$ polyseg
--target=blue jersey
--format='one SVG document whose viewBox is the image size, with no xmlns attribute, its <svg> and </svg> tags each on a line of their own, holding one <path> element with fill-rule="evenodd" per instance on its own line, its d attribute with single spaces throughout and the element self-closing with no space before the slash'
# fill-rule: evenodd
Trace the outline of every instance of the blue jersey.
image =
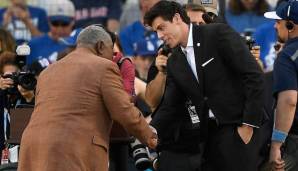
<svg viewBox="0 0 298 171">
<path fill-rule="evenodd" d="M 235 30 L 239 33 L 252 32 L 254 32 L 258 26 L 270 21 L 270 20 L 266 18 L 262 15 L 257 15 L 256 13 L 250 12 L 245 12 L 241 14 L 237 15 L 233 14 L 230 10 L 226 10 L 225 17 L 228 24 Z"/>
<path fill-rule="evenodd" d="M 140 21 L 137 21 L 132 24 L 126 27 L 122 30 L 120 32 L 119 36 L 121 45 L 123 49 L 123 52 L 125 56 L 133 56 L 136 54 L 136 50 L 137 42 L 145 41 L 146 40 L 150 40 L 154 45 L 156 50 L 162 42 L 163 41 L 159 40 L 156 33 L 151 31 L 147 30 Z"/>
<path fill-rule="evenodd" d="M 260 58 L 262 61 L 263 62 L 265 71 L 271 71 L 273 68 L 274 62 L 276 58 L 276 52 L 274 48 L 275 43 L 276 45 L 277 38 L 277 34 L 275 29 L 274 28 L 275 21 L 271 21 L 271 22 L 266 23 L 257 28 L 253 36 L 256 42 L 256 44 L 260 46 Z"/>
<path fill-rule="evenodd" d="M 119 20 L 122 12 L 122 4 L 121 0 L 71 0 L 73 3 L 75 7 L 76 11 L 75 19 L 76 19 L 75 27 L 78 28 L 82 28 L 91 24 L 101 24 L 106 25 L 107 20 L 110 19 L 114 19 Z"/>
<path fill-rule="evenodd" d="M 62 44 L 59 42 L 52 39 L 48 34 L 44 34 L 43 36 L 36 38 L 32 39 L 29 43 L 28 45 L 30 46 L 31 50 L 31 54 L 28 56 L 26 61 L 28 66 L 29 65 L 33 63 L 34 61 L 39 60 L 43 58 L 47 58 L 49 61 L 53 62 L 57 60 L 57 57 L 59 52 L 64 50 L 67 46 Z"/>
<path fill-rule="evenodd" d="M 32 37 L 31 33 L 30 33 L 29 29 L 27 29 L 25 24 L 20 20 L 16 18 L 13 17 L 11 22 L 7 25 L 7 30 L 10 31 L 14 38 L 16 39 L 17 43 L 17 44 L 21 44 L 21 43 L 30 41 Z M 43 9 L 35 7 L 29 6 L 27 6 L 30 14 L 31 20 L 34 26 L 38 28 L 39 31 L 46 33 L 49 31 L 48 21 L 46 13 Z M 8 8 L 3 8 L 5 9 L 0 9 L 0 20 L 1 26 L 3 23 L 3 16 L 5 13 L 7 9 Z"/>
<path fill-rule="evenodd" d="M 273 89 L 274 95 L 276 98 L 279 92 L 290 90 L 298 90 L 298 37 L 296 37 L 296 38 L 288 40 L 284 47 L 284 48 L 279 54 L 274 64 L 273 77 L 274 84 Z M 290 133 L 294 133 L 294 134 L 298 135 L 298 111 L 296 106 L 296 111 L 294 120 Z"/>
</svg>

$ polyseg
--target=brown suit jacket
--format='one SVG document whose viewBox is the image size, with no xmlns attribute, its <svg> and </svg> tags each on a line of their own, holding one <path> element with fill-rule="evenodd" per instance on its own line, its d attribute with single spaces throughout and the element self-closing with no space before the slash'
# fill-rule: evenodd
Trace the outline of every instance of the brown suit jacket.
<svg viewBox="0 0 298 171">
<path fill-rule="evenodd" d="M 29 123 L 22 136 L 20 154 L 19 171 L 108 171 L 108 154 L 109 136 L 113 119 L 122 124 L 127 131 L 134 135 L 144 143 L 147 143 L 152 136 L 152 132 L 148 126 L 140 112 L 130 102 L 128 94 L 124 91 L 119 71 L 117 65 L 111 61 L 97 56 L 93 54 L 86 49 L 79 48 L 60 61 L 50 66 L 42 72 L 39 78 L 36 93 L 36 103 L 35 108 Z"/>
</svg>

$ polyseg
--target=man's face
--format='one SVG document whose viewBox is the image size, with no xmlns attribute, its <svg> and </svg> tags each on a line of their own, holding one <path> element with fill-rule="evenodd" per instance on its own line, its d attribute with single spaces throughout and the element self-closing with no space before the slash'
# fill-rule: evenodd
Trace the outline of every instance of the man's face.
<svg viewBox="0 0 298 171">
<path fill-rule="evenodd" d="M 111 40 L 107 41 L 101 43 L 103 43 L 102 47 L 96 47 L 99 49 L 97 50 L 101 52 L 101 57 L 105 58 L 109 60 L 112 60 L 113 58 L 113 52 L 114 54 L 113 49 L 113 44 Z"/>
<path fill-rule="evenodd" d="M 156 17 L 152 23 L 152 26 L 153 30 L 157 32 L 158 38 L 162 40 L 171 48 L 173 48 L 177 46 L 177 45 L 181 43 L 181 27 L 180 27 L 178 19 L 175 17 L 181 17 L 179 16 L 174 16 L 172 22 L 168 21 L 166 21 L 161 17 Z"/>
<path fill-rule="evenodd" d="M 278 41 L 284 43 L 287 41 L 288 37 L 288 31 L 285 25 L 286 25 L 286 21 L 284 20 L 276 20 L 276 22 L 274 26 L 277 32 L 278 37 Z"/>
<path fill-rule="evenodd" d="M 194 23 L 201 24 L 205 24 L 205 22 L 202 17 L 202 15 L 205 13 L 201 11 L 194 11 L 188 10 L 187 13 L 188 17 L 189 17 L 191 22 Z"/>
<path fill-rule="evenodd" d="M 50 21 L 49 23 L 50 27 L 50 31 L 51 35 L 54 40 L 57 40 L 62 37 L 65 37 L 69 36 L 72 31 L 73 25 L 74 27 L 74 22 L 72 21 L 73 22 L 57 21 Z"/>
</svg>

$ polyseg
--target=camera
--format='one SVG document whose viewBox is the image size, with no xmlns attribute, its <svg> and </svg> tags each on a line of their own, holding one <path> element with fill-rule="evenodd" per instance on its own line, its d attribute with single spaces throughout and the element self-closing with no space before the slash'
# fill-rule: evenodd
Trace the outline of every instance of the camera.
<svg viewBox="0 0 298 171">
<path fill-rule="evenodd" d="M 33 74 L 29 72 L 14 72 L 14 73 L 2 75 L 2 78 L 9 78 L 13 80 L 14 84 L 13 88 L 9 89 L 8 90 L 9 93 L 14 94 L 16 89 L 16 86 L 19 85 L 23 87 L 24 89 L 29 90 L 34 90 L 36 85 L 37 81 L 34 74 Z"/>
<path fill-rule="evenodd" d="M 132 150 L 134 162 L 135 162 L 135 167 L 140 170 L 145 170 L 151 167 L 152 165 L 151 161 L 149 157 L 149 153 L 145 145 L 144 145 L 138 140 L 136 138 L 134 142 L 130 144 Z"/>
</svg>

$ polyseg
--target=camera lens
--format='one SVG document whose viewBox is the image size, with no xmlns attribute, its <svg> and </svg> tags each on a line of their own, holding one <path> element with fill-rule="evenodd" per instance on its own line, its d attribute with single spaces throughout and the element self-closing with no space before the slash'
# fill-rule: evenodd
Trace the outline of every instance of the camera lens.
<svg viewBox="0 0 298 171">
<path fill-rule="evenodd" d="M 136 139 L 133 143 L 130 144 L 133 152 L 133 157 L 135 164 L 136 168 L 140 170 L 145 170 L 151 167 L 151 161 L 149 157 L 148 152 L 145 146 L 146 145 L 141 144 L 139 140 Z"/>
</svg>

